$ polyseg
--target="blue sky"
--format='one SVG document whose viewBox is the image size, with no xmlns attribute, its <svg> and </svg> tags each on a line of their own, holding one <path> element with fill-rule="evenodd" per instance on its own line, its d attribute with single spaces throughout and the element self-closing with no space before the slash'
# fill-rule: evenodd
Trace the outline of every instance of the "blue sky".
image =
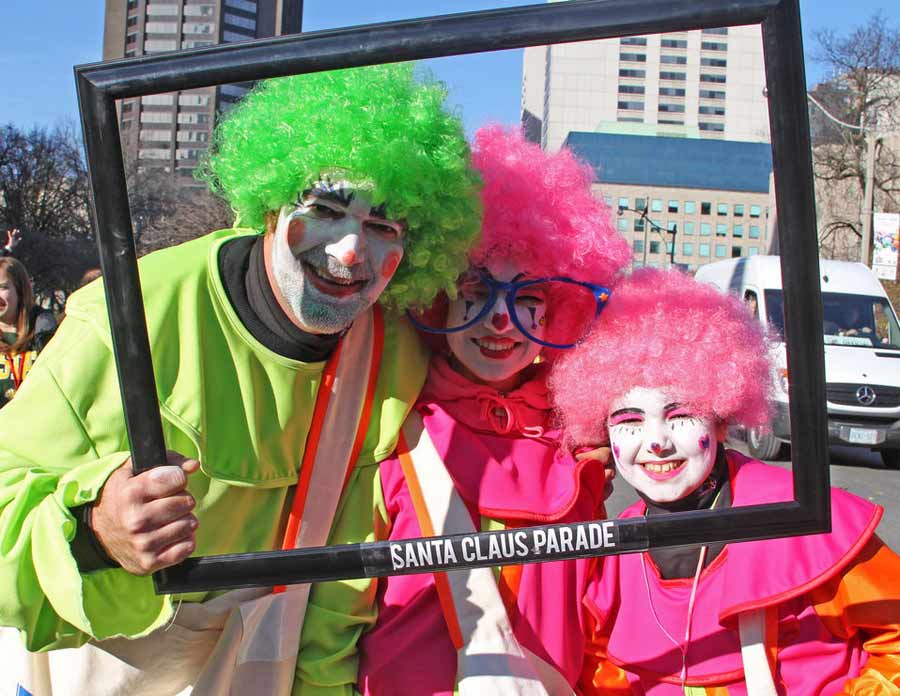
<svg viewBox="0 0 900 696">
<path fill-rule="evenodd" d="M 0 29 L 0 72 L 2 83 L 0 94 L 0 124 L 13 123 L 22 128 L 77 122 L 77 109 L 72 72 L 73 65 L 100 60 L 101 56 L 104 2 L 100 0 L 6 0 L 3 12 L 4 21 Z M 521 49 L 428 61 L 431 68 L 450 88 L 452 101 L 461 107 L 469 131 L 488 120 L 510 123 L 518 121 L 521 89 Z M 450 13 L 529 4 L 527 0 L 342 0 L 304 0 L 304 29 L 312 30 Z M 801 15 L 804 32 L 804 44 L 808 55 L 814 48 L 813 33 L 820 29 L 831 28 L 839 32 L 863 23 L 878 9 L 895 28 L 900 22 L 900 10 L 897 0 L 857 0 L 849 6 L 845 0 L 801 0 Z M 807 57 L 807 80 L 811 87 L 823 76 L 822 68 Z"/>
</svg>

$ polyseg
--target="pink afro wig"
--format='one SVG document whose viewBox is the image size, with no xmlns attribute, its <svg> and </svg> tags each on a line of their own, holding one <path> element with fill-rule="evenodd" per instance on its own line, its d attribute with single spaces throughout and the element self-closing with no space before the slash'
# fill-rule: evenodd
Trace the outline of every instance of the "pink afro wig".
<svg viewBox="0 0 900 696">
<path fill-rule="evenodd" d="M 771 376 L 766 337 L 760 323 L 753 319 L 738 299 L 677 271 L 640 270 L 620 282 L 588 338 L 556 361 L 550 379 L 551 392 L 569 439 L 577 443 L 604 442 L 610 403 L 636 387 L 659 388 L 698 413 L 725 422 L 753 427 L 768 424 Z"/>
<path fill-rule="evenodd" d="M 482 200 L 484 209 L 481 242 L 468 253 L 471 264 L 495 271 L 501 264 L 511 264 L 521 272 L 535 278 L 560 276 L 610 287 L 631 258 L 630 246 L 616 231 L 609 208 L 602 199 L 592 195 L 593 171 L 565 148 L 554 154 L 545 153 L 537 144 L 526 141 L 519 129 L 490 125 L 476 131 L 471 162 L 483 179 Z M 593 299 L 588 304 L 581 294 L 559 292 L 550 298 L 549 319 L 545 337 L 549 342 L 566 343 L 573 322 L 586 325 L 593 317 Z M 431 321 L 442 323 L 447 311 L 446 297 L 440 297 L 430 311 Z M 426 340 L 435 349 L 447 347 L 442 336 Z M 557 350 L 544 350 L 545 358 L 555 359 Z"/>
<path fill-rule="evenodd" d="M 560 275 L 608 286 L 612 284 L 616 275 L 630 262 L 631 252 L 627 242 L 616 232 L 609 207 L 591 192 L 594 172 L 565 148 L 554 154 L 544 153 L 537 144 L 526 141 L 519 128 L 507 129 L 497 125 L 480 128 L 475 135 L 472 156 L 473 165 L 483 178 L 482 202 L 484 210 L 481 241 L 469 254 L 472 263 L 491 269 L 493 260 L 510 260 L 526 273 L 536 277 Z"/>
</svg>

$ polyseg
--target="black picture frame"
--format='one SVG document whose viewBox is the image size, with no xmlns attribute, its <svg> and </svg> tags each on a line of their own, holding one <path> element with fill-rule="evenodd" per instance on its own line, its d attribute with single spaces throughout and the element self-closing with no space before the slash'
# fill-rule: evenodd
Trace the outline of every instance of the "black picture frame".
<svg viewBox="0 0 900 696">
<path fill-rule="evenodd" d="M 799 0 L 575 0 L 566 2 L 449 15 L 330 30 L 75 67 L 75 75 L 93 199 L 93 210 L 127 429 L 136 471 L 164 461 L 164 444 L 138 274 L 115 103 L 117 99 L 332 69 L 585 40 L 751 24 L 762 24 L 785 307 L 785 333 L 789 371 L 794 501 L 718 511 L 693 512 L 613 522 L 608 526 L 614 546 L 554 555 L 554 559 L 641 550 L 653 547 L 750 540 L 830 531 L 829 468 L 817 239 Z M 157 592 L 187 592 L 240 586 L 282 584 L 391 574 L 389 542 L 370 544 L 193 558 L 155 575 Z M 414 573 L 461 566 L 499 565 L 494 559 L 449 565 L 436 565 Z M 472 535 L 485 538 L 502 532 Z"/>
</svg>

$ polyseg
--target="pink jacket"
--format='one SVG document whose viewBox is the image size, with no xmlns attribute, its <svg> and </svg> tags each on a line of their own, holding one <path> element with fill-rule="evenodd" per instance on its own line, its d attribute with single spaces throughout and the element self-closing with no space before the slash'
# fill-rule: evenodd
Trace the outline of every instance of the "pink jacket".
<svg viewBox="0 0 900 696">
<path fill-rule="evenodd" d="M 737 621 L 739 612 L 770 607 L 770 621 L 778 622 L 767 633 L 766 641 L 777 651 L 775 680 L 780 692 L 792 696 L 815 696 L 839 693 L 845 681 L 859 674 L 867 658 L 863 646 L 864 636 L 857 633 L 848 638 L 834 635 L 817 614 L 809 592 L 840 575 L 871 539 L 882 513 L 881 508 L 840 490 L 832 489 L 832 533 L 731 544 L 701 573 L 692 622 L 692 634 L 687 656 L 688 686 L 727 687 L 728 695 L 746 694 Z M 683 637 L 693 579 L 662 579 L 649 555 L 645 553 L 646 581 L 640 554 L 605 557 L 601 572 L 591 581 L 585 602 L 595 627 L 594 642 L 605 645 L 606 659 L 625 671 L 633 693 L 660 696 L 683 694 L 678 680 L 683 657 L 657 624 L 657 618 L 674 639 Z M 727 451 L 735 507 L 793 499 L 791 473 Z M 645 507 L 641 501 L 625 511 L 621 517 L 643 516 Z"/>
<path fill-rule="evenodd" d="M 468 382 L 438 359 L 417 407 L 429 434 L 470 511 L 476 528 L 481 527 L 481 516 L 513 526 L 592 519 L 602 510 L 603 475 L 600 467 L 582 464 L 558 450 L 558 433 L 543 431 L 549 414 L 543 372 L 516 392 L 504 396 L 489 388 Z M 454 693 L 457 657 L 447 629 L 431 574 L 389 577 L 378 584 L 378 622 L 362 637 L 358 687 L 363 694 L 421 695 Z M 528 649 L 559 670 L 574 687 L 580 671 L 585 629 L 580 602 L 593 564 L 592 560 L 522 565 L 517 587 L 501 589 L 516 637 Z M 393 456 L 380 464 L 383 493 L 391 523 L 390 540 L 423 536 L 398 459 Z"/>
</svg>

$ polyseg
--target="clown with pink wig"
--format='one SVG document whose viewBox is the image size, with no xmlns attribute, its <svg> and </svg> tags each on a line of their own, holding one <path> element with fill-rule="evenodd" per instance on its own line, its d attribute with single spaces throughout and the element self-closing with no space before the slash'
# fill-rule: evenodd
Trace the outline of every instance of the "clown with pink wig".
<svg viewBox="0 0 900 696">
<path fill-rule="evenodd" d="M 599 565 L 585 595 L 587 646 L 580 689 L 586 694 L 818 696 L 822 694 L 899 694 L 900 686 L 900 559 L 873 534 L 883 509 L 843 491 L 831 489 L 832 533 L 743 543 L 652 549 L 647 553 L 608 557 Z M 641 498 L 622 518 L 793 500 L 792 474 L 723 447 L 728 425 L 763 426 L 768 422 L 767 386 L 771 381 L 766 338 L 739 301 L 680 273 L 646 269 L 622 281 L 590 336 L 555 365 L 550 383 L 569 438 L 596 440 L 608 435 L 617 469 Z"/>
<path fill-rule="evenodd" d="M 482 240 L 469 255 L 471 268 L 458 279 L 457 297 L 443 297 L 432 307 L 411 317 L 436 347 L 424 391 L 405 425 L 396 455 L 380 465 L 386 529 L 391 540 L 592 519 L 603 515 L 604 467 L 593 458 L 577 459 L 560 447 L 560 432 L 553 429 L 546 379 L 551 363 L 583 337 L 609 296 L 609 287 L 631 255 L 627 244 L 615 231 L 608 206 L 590 192 L 594 173 L 566 150 L 549 156 L 516 131 L 494 126 L 481 129 L 475 136 L 472 162 L 484 181 Z M 584 633 L 580 603 L 593 564 L 587 560 L 458 571 L 395 576 L 379 582 L 376 624 L 362 637 L 358 687 L 363 694 L 427 694 L 572 693 L 580 672 Z M 409 556 L 394 561 L 413 568 L 429 559 Z M 473 549 L 472 554 L 507 554 L 512 549 Z M 440 560 L 441 547 L 426 550 Z"/>
</svg>

